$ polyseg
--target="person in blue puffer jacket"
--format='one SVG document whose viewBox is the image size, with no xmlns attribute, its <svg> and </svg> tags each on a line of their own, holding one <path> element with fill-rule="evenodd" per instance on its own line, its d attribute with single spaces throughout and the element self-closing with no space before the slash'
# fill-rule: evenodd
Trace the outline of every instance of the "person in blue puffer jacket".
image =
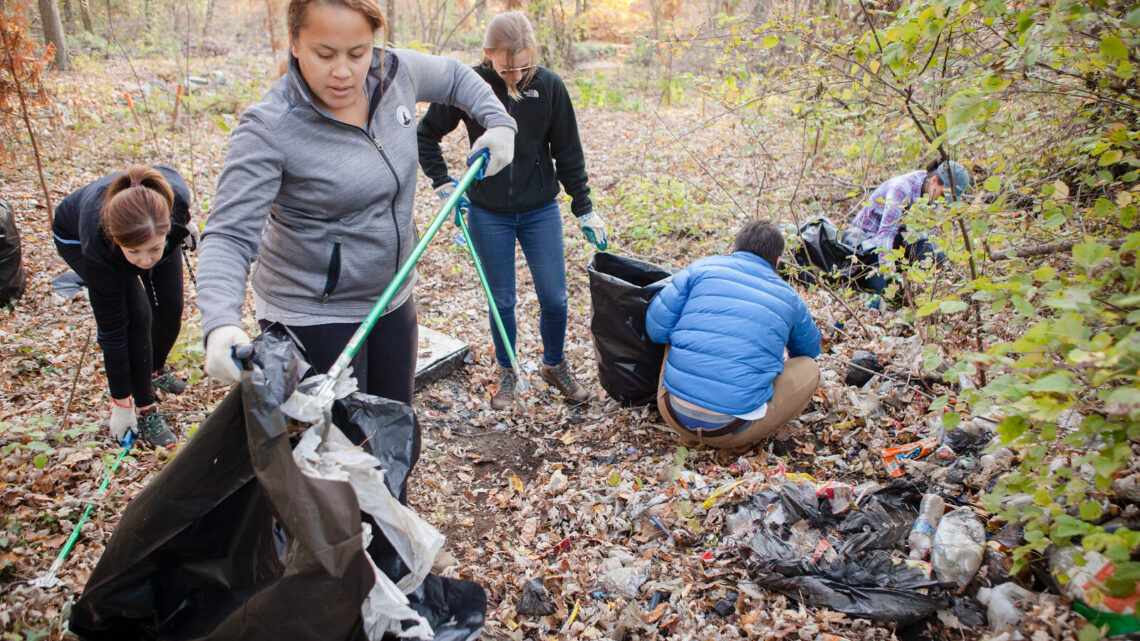
<svg viewBox="0 0 1140 641">
<path fill-rule="evenodd" d="M 703 258 L 677 274 L 649 304 L 645 325 L 651 341 L 668 344 L 658 390 L 658 407 L 665 421 L 687 445 L 703 443 L 731 451 L 745 450 L 803 412 L 819 384 L 819 368 L 814 358 L 820 354 L 821 335 L 803 300 L 775 271 L 784 247 L 784 238 L 777 226 L 760 220 L 749 222 L 737 234 L 732 255 Z"/>
</svg>

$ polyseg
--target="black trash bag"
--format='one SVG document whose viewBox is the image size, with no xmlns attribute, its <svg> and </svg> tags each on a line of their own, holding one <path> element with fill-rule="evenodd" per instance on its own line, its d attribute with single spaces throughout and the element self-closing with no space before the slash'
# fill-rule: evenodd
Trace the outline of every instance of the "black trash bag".
<svg viewBox="0 0 1140 641">
<path fill-rule="evenodd" d="M 780 500 L 789 525 L 793 524 L 800 520 L 804 520 L 815 526 L 821 526 L 833 519 L 829 509 L 826 515 L 820 510 L 819 498 L 814 485 L 807 483 L 786 483 L 781 487 Z"/>
<path fill-rule="evenodd" d="M 556 609 L 544 587 L 543 578 L 536 578 L 526 584 L 522 593 L 516 611 L 519 615 L 538 616 L 546 616 L 554 613 Z"/>
<path fill-rule="evenodd" d="M 979 457 L 993 439 L 994 433 L 985 429 L 973 432 L 960 428 L 955 428 L 946 432 L 944 442 L 951 447 L 958 457 Z"/>
<path fill-rule="evenodd" d="M 909 530 L 917 513 L 917 497 L 922 496 L 914 485 L 904 482 L 892 484 L 871 497 L 862 507 L 851 510 L 835 532 L 827 529 L 825 519 L 820 517 L 818 531 L 833 545 L 846 535 L 838 547 L 838 553 L 831 562 L 815 561 L 813 555 L 798 555 L 789 542 L 794 535 L 788 524 L 779 526 L 763 524 L 745 548 L 758 585 L 778 591 L 809 606 L 829 608 L 852 616 L 880 622 L 912 623 L 928 617 L 949 603 L 937 579 L 891 555 L 886 549 L 897 549 Z M 796 484 L 786 484 L 779 490 L 782 494 L 793 488 Z M 787 510 L 788 501 L 780 503 Z M 806 514 L 803 519 L 812 522 Z"/>
<path fill-rule="evenodd" d="M 870 496 L 858 510 L 849 511 L 837 529 L 846 537 L 838 550 L 841 557 L 854 558 L 869 550 L 902 548 L 906 546 L 906 540 L 917 517 L 922 493 L 916 485 L 904 479 L 895 479 L 886 487 Z"/>
<path fill-rule="evenodd" d="M 645 329 L 645 317 L 650 302 L 672 275 L 671 271 L 644 261 L 599 252 L 595 254 L 588 267 L 592 305 L 591 332 L 598 369 L 599 382 L 612 398 L 627 406 L 645 404 L 655 401 L 665 346 L 650 341 Z"/>
<path fill-rule="evenodd" d="M 25 291 L 26 285 L 26 274 L 22 261 L 22 246 L 19 232 L 17 228 L 14 213 L 6 201 L 0 200 L 0 307 L 6 306 L 15 302 L 21 298 Z"/>
<path fill-rule="evenodd" d="M 286 417 L 279 410 L 309 367 L 288 338 L 269 331 L 254 341 L 241 386 L 231 391 L 176 456 L 127 507 L 72 612 L 69 629 L 83 639 L 135 639 L 192 640 L 220 639 L 364 641 L 368 639 L 361 607 L 377 579 L 363 549 L 362 511 L 349 484 L 306 476 L 292 459 L 294 439 Z M 412 462 L 413 413 L 405 404 L 356 393 L 334 404 L 333 423 L 379 460 L 394 496 L 404 488 Z M 477 638 L 485 620 L 486 594 L 478 584 L 429 575 L 409 597 L 410 606 L 426 618 L 440 640 Z M 403 565 L 389 558 L 375 558 L 374 545 L 368 549 L 374 563 L 394 581 Z M 386 537 L 374 527 L 373 543 Z M 386 555 L 397 556 L 389 544 Z"/>
<path fill-rule="evenodd" d="M 875 374 L 883 371 L 884 367 L 877 355 L 869 351 L 859 350 L 854 353 L 849 363 L 845 378 L 846 385 L 862 388 Z"/>
<path fill-rule="evenodd" d="M 871 274 L 871 266 L 877 264 L 877 256 L 872 252 L 864 251 L 842 232 L 826 217 L 822 216 L 809 221 L 799 228 L 799 242 L 793 244 L 792 254 L 793 260 L 802 268 L 795 271 L 797 279 L 811 285 L 821 278 L 831 282 L 851 280 L 858 286 L 865 287 L 865 278 Z"/>
</svg>

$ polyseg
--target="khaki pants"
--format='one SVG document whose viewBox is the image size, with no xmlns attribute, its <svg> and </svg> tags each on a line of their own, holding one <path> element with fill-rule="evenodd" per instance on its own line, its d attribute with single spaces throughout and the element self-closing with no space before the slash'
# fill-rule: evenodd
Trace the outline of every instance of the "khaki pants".
<svg viewBox="0 0 1140 641">
<path fill-rule="evenodd" d="M 773 381 L 774 397 L 768 402 L 766 415 L 759 419 L 746 423 L 733 433 L 719 436 L 704 436 L 704 430 L 686 428 L 674 419 L 666 404 L 670 402 L 667 392 L 663 384 L 664 363 L 660 374 L 657 401 L 663 419 L 668 426 L 679 434 L 686 444 L 703 443 L 717 448 L 730 449 L 746 448 L 773 434 L 785 423 L 799 416 L 807 406 L 819 385 L 820 373 L 818 365 L 811 357 L 797 357 L 785 360 L 784 371 Z M 695 409 L 705 409 L 674 397 L 673 402 Z M 664 355 L 668 357 L 669 345 Z"/>
</svg>

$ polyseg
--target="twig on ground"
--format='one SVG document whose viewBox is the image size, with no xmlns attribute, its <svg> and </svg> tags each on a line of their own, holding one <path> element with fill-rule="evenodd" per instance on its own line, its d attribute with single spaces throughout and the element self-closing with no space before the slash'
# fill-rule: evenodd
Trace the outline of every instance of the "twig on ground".
<svg viewBox="0 0 1140 641">
<path fill-rule="evenodd" d="M 91 342 L 92 330 L 89 326 L 86 338 L 72 382 L 65 408 L 63 419 L 61 423 L 61 431 L 67 429 L 70 418 L 70 412 L 76 389 L 78 380 L 80 376 L 86 355 Z"/>
</svg>

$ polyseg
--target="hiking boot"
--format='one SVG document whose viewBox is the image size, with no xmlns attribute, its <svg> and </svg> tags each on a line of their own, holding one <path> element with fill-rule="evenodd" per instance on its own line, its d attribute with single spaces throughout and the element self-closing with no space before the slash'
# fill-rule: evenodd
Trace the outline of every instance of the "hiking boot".
<svg viewBox="0 0 1140 641">
<path fill-rule="evenodd" d="M 137 416 L 137 425 L 139 437 L 150 446 L 156 448 L 172 449 L 178 441 L 173 433 L 165 424 L 162 414 L 158 412 L 156 407 L 151 407 L 139 412 Z"/>
<path fill-rule="evenodd" d="M 516 383 L 516 379 L 512 368 L 500 368 L 500 377 L 497 390 L 491 400 L 491 406 L 493 410 L 501 410 L 509 408 L 513 404 Z"/>
<path fill-rule="evenodd" d="M 164 367 L 155 372 L 152 376 L 152 387 L 175 395 L 179 395 L 185 392 L 188 387 L 188 384 L 176 378 L 168 368 Z"/>
<path fill-rule="evenodd" d="M 541 378 L 549 384 L 556 388 L 567 401 L 573 404 L 582 404 L 589 400 L 591 396 L 590 392 L 576 380 L 565 359 L 563 362 L 553 366 L 543 363 L 540 369 Z"/>
</svg>

